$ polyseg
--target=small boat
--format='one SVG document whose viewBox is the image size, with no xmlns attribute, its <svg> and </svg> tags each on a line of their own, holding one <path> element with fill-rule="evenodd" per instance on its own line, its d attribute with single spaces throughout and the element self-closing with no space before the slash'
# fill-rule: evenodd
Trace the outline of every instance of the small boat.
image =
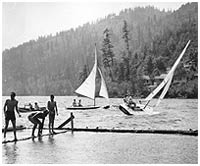
<svg viewBox="0 0 200 166">
<path fill-rule="evenodd" d="M 166 76 L 162 82 L 160 83 L 158 87 L 151 92 L 144 100 L 146 102 L 145 106 L 144 104 L 140 104 L 136 103 L 136 109 L 134 109 L 130 108 L 127 104 L 124 103 L 119 105 L 119 109 L 124 113 L 127 115 L 139 114 L 137 113 L 139 112 L 144 112 L 146 113 L 153 112 L 153 107 L 148 106 L 148 105 L 152 99 L 162 88 L 163 90 L 155 106 L 154 107 L 158 106 L 161 101 L 164 97 L 168 90 L 172 81 L 172 80 L 174 73 L 174 72 L 178 65 L 186 50 L 189 45 L 190 41 L 191 40 L 189 40 L 182 52 L 174 64 L 171 69 Z"/>
<path fill-rule="evenodd" d="M 79 106 L 74 107 L 72 106 L 73 107 L 68 107 L 65 109 L 72 110 L 83 110 L 96 109 L 100 108 L 100 106 L 86 106 L 82 107 L 84 106 L 79 107 Z"/>
<path fill-rule="evenodd" d="M 82 107 L 76 106 L 71 106 L 66 108 L 66 109 L 75 110 L 80 110 L 95 109 L 100 108 L 100 106 L 96 106 L 95 100 L 96 96 L 95 97 L 96 83 L 96 78 L 97 72 L 99 72 L 101 79 L 101 85 L 99 93 L 99 96 L 101 96 L 107 99 L 109 99 L 106 84 L 101 71 L 99 67 L 97 65 L 97 58 L 96 43 L 95 45 L 95 62 L 93 67 L 89 75 L 85 80 L 75 91 L 75 93 L 76 93 L 83 96 L 87 97 L 93 100 L 94 101 L 94 105 L 92 106 L 80 106 Z"/>
<path fill-rule="evenodd" d="M 26 113 L 40 111 L 45 111 L 46 109 L 46 107 L 41 107 L 38 109 L 33 109 L 35 108 L 29 109 L 31 108 L 24 108 L 26 107 L 22 108 L 24 107 L 19 107 L 18 109 L 20 113 Z"/>
<path fill-rule="evenodd" d="M 130 107 L 125 103 L 122 104 L 121 105 L 120 103 L 119 108 L 124 114 L 129 115 L 141 114 L 142 112 L 142 115 L 145 111 L 146 114 L 153 114 L 153 108 L 149 106 L 144 107 L 146 106 L 145 105 L 139 104 L 138 103 L 134 109 Z"/>
<path fill-rule="evenodd" d="M 21 130 L 26 129 L 26 127 L 22 125 L 18 125 L 20 126 L 16 126 L 16 130 Z M 9 127 L 8 126 L 7 131 L 13 131 L 13 127 Z M 2 132 L 4 132 L 4 128 L 2 128 Z"/>
</svg>

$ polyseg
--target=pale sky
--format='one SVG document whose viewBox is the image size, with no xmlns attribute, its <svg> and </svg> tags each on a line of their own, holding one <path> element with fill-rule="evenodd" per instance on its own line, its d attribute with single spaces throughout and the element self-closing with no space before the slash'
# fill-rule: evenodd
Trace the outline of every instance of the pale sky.
<svg viewBox="0 0 200 166">
<path fill-rule="evenodd" d="M 113 13 L 118 14 L 122 9 L 129 8 L 134 8 L 140 6 L 146 6 L 150 5 L 160 9 L 170 10 L 174 10 L 178 9 L 181 5 L 187 2 L 161 2 L 157 3 L 143 2 L 139 3 L 131 2 L 115 1 L 117 2 L 96 1 L 92 2 L 92 1 L 85 2 L 77 1 L 68 1 L 66 2 L 31 2 L 3 2 L 2 5 L 2 49 L 10 48 L 18 45 L 33 39 L 34 40 L 38 38 L 38 36 L 45 36 L 51 34 L 53 35 L 57 32 L 68 30 L 71 28 L 75 28 L 84 24 L 85 23 L 95 21 L 100 18 L 103 18 L 109 14 Z"/>
</svg>

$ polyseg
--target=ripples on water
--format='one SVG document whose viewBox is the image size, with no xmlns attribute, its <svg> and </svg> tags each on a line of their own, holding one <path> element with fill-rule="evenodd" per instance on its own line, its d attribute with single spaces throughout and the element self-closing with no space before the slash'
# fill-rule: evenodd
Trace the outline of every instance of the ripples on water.
<svg viewBox="0 0 200 166">
<path fill-rule="evenodd" d="M 2 160 L 4 164 L 15 164 L 19 163 L 28 164 L 34 163 L 39 164 L 57 163 L 64 164 L 85 164 L 90 164 L 94 163 L 101 164 L 108 163 L 113 164 L 128 163 L 126 164 L 145 163 L 165 163 L 169 164 L 180 163 L 198 163 L 198 138 L 191 136 L 170 135 L 144 134 L 97 133 L 88 133 L 76 132 L 72 134 L 68 132 L 65 134 L 56 135 L 40 139 L 24 141 L 11 144 L 2 145 Z M 198 129 L 198 115 L 197 117 L 198 105 L 197 100 L 173 99 L 164 99 L 155 110 L 160 114 L 150 115 L 146 115 L 128 116 L 124 114 L 116 107 L 112 107 L 109 109 L 102 109 L 78 111 L 74 111 L 73 113 L 75 117 L 74 122 L 75 127 L 86 128 L 96 128 L 135 129 Z M 66 120 L 70 115 L 70 111 L 66 110 L 65 107 L 70 106 L 74 97 L 66 97 L 56 96 L 55 99 L 57 102 L 59 113 L 55 120 L 55 127 L 56 127 Z M 17 97 L 20 107 L 29 102 L 33 103 L 37 101 L 40 106 L 45 106 L 50 97 L 34 97 L 36 96 L 22 97 Z M 28 114 L 24 113 L 21 118 L 17 118 L 17 124 L 32 127 L 32 125 L 27 119 Z M 17 132 L 17 136 L 26 137 L 30 135 L 31 130 L 26 130 L 22 132 Z M 110 105 L 117 105 L 121 103 L 122 99 L 110 99 Z M 98 98 L 96 103 L 103 106 L 107 105 L 106 100 Z M 81 97 L 83 105 L 92 104 L 91 100 Z M 13 134 L 12 132 L 7 134 L 11 138 L 13 138 Z M 48 124 L 48 117 L 45 123 L 46 128 Z M 4 104 L 6 97 L 3 97 L 3 104 Z M 151 104 L 153 105 L 156 101 L 154 100 Z M 48 132 L 47 130 L 43 132 Z"/>
<path fill-rule="evenodd" d="M 150 115 L 142 115 L 128 116 L 124 114 L 116 107 L 112 107 L 109 109 L 104 109 L 102 108 L 94 110 L 73 111 L 75 118 L 74 123 L 75 127 L 86 128 L 84 127 L 95 128 L 97 127 L 102 128 L 134 129 L 146 129 L 150 128 L 155 129 L 198 129 L 198 113 L 197 115 L 198 107 L 198 103 L 197 99 L 164 99 L 157 108 L 153 109 L 160 114 Z M 70 116 L 70 111 L 66 110 L 65 107 L 70 106 L 73 99 L 78 97 L 66 96 L 55 96 L 55 99 L 57 102 L 59 112 L 59 116 L 56 116 L 55 125 L 56 126 L 60 125 L 64 121 Z M 40 106 L 46 106 L 47 101 L 49 100 L 49 96 L 28 96 L 24 97 L 20 96 L 16 98 L 19 102 L 19 106 L 24 106 L 24 104 L 31 102 L 31 103 L 38 102 Z M 22 118 L 17 118 L 18 125 L 22 124 L 28 127 L 33 126 L 27 119 L 28 113 L 22 114 Z M 119 105 L 122 101 L 122 99 L 117 98 L 113 98 L 109 100 L 111 105 Z M 102 106 L 109 104 L 105 100 L 101 98 L 97 98 L 96 103 Z M 82 98 L 82 104 L 86 105 L 93 104 L 92 100 L 86 98 Z M 153 100 L 149 105 L 154 105 L 157 100 Z M 4 104 L 6 97 L 3 97 L 3 104 Z M 45 126 L 48 122 L 46 121 Z"/>
</svg>

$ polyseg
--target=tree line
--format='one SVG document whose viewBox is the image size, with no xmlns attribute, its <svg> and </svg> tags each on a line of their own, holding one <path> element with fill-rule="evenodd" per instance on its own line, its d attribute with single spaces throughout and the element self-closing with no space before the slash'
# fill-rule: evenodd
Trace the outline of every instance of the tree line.
<svg viewBox="0 0 200 166">
<path fill-rule="evenodd" d="M 127 9 L 120 12 L 119 15 L 112 14 L 93 23 L 87 23 L 75 29 L 60 32 L 53 36 L 52 35 L 40 37 L 36 40 L 32 40 L 15 47 L 3 51 L 2 60 L 2 76 L 3 94 L 6 95 L 15 90 L 20 95 L 48 95 L 52 93 L 56 95 L 74 95 L 74 91 L 84 80 L 88 75 L 94 63 L 94 44 L 97 44 L 98 63 L 102 70 L 108 87 L 109 96 L 114 97 L 120 97 L 128 92 L 137 97 L 145 97 L 149 92 L 148 86 L 145 83 L 144 75 L 149 76 L 151 82 L 155 82 L 155 77 L 167 72 L 167 68 L 171 67 L 181 52 L 188 40 L 192 41 L 176 71 L 173 82 L 166 96 L 172 97 L 197 98 L 198 86 L 197 78 L 198 46 L 198 3 L 189 3 L 182 6 L 177 11 L 161 11 L 152 7 L 140 7 L 133 9 Z"/>
</svg>

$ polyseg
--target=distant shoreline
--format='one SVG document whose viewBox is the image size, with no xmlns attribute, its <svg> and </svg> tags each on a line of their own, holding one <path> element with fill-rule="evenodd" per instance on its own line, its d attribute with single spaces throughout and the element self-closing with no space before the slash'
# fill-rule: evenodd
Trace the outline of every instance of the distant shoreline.
<svg viewBox="0 0 200 166">
<path fill-rule="evenodd" d="M 49 97 L 49 95 L 18 95 L 16 96 L 23 97 Z M 163 99 L 199 99 L 197 98 L 186 98 L 182 97 L 168 98 L 167 97 Z M 66 95 L 56 95 L 54 96 L 66 97 L 64 96 L 69 97 L 77 97 L 77 98 L 80 96 Z M 124 97 L 116 96 L 114 97 L 109 97 L 112 98 L 122 98 Z M 143 99 L 145 98 L 141 98 L 135 97 L 133 96 L 134 99 Z M 2 97 L 8 97 L 11 95 L 2 95 Z M 101 97 L 95 97 L 98 98 L 103 98 Z M 81 97 L 84 98 L 88 98 L 86 97 Z M 159 98 L 155 98 L 153 99 L 157 99 Z"/>
</svg>

